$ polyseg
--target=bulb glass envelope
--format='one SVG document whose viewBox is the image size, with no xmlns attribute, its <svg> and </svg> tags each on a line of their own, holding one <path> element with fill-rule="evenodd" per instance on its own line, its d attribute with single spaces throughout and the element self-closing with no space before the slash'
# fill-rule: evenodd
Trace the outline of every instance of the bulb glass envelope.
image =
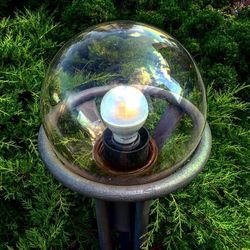
<svg viewBox="0 0 250 250">
<path fill-rule="evenodd" d="M 206 120 L 206 111 L 207 107 L 205 89 L 199 71 L 192 57 L 177 40 L 160 30 L 144 24 L 126 21 L 117 21 L 115 22 L 105 23 L 92 27 L 73 38 L 61 48 L 51 63 L 41 90 L 41 105 L 42 119 L 45 132 L 58 158 L 73 171 L 84 177 L 100 182 L 119 184 L 132 184 L 143 183 L 169 175 L 184 163 L 191 155 L 199 144 Z M 146 97 L 147 107 L 139 107 L 148 113 L 144 126 L 148 129 L 150 135 L 155 141 L 158 148 L 158 158 L 151 171 L 145 175 L 122 179 L 118 176 L 110 176 L 100 169 L 93 158 L 93 150 L 95 143 L 103 134 L 106 124 L 101 115 L 101 103 L 106 93 L 118 86 L 131 86 L 140 91 Z M 141 116 L 132 106 L 124 108 L 122 103 L 114 104 L 104 108 L 105 112 L 112 112 L 118 107 L 117 116 L 123 119 L 122 110 L 126 111 L 123 116 L 133 120 L 133 115 Z M 131 103 L 137 103 L 136 97 L 131 93 Z M 124 95 L 129 95 L 125 90 Z"/>
</svg>

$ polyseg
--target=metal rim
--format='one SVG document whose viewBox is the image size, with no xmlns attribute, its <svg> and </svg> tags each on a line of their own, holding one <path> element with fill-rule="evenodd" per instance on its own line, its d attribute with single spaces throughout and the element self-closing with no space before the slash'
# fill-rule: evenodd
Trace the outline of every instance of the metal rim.
<svg viewBox="0 0 250 250">
<path fill-rule="evenodd" d="M 104 200 L 115 201 L 139 201 L 151 199 L 166 195 L 177 190 L 178 189 L 185 186 L 195 178 L 207 162 L 211 149 L 212 138 L 211 137 L 211 132 L 208 124 L 206 123 L 205 129 L 204 129 L 201 140 L 190 160 L 176 172 L 162 179 L 148 183 L 139 185 L 125 186 L 111 185 L 95 182 L 84 178 L 72 172 L 64 166 L 62 162 L 56 156 L 42 126 L 40 128 L 38 142 L 39 151 L 42 159 L 47 167 L 57 180 L 69 188 L 84 195 Z"/>
</svg>

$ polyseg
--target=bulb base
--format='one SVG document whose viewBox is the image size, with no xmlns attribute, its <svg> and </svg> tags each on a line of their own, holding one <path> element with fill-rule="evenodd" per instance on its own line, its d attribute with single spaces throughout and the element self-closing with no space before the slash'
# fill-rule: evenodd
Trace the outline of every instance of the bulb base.
<svg viewBox="0 0 250 250">
<path fill-rule="evenodd" d="M 115 138 L 114 132 L 113 135 L 114 136 L 110 135 L 111 136 L 111 141 L 109 140 L 107 141 L 111 147 L 117 150 L 124 151 L 131 151 L 137 149 L 140 144 L 140 135 L 138 132 L 134 141 L 129 144 L 125 144 L 117 142 L 117 140 Z"/>
<path fill-rule="evenodd" d="M 128 135 L 124 136 L 126 135 L 119 135 L 115 133 L 113 133 L 113 135 L 114 141 L 115 141 L 120 144 L 124 144 L 128 145 L 133 143 L 133 142 L 137 140 L 138 136 L 138 132 Z"/>
</svg>

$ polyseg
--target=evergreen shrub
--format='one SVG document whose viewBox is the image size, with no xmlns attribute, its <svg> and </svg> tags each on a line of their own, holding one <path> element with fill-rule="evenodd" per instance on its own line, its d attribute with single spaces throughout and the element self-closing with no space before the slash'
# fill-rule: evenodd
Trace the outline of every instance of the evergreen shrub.
<svg viewBox="0 0 250 250">
<path fill-rule="evenodd" d="M 219 249 L 249 249 L 250 243 L 250 183 L 249 176 L 250 158 L 249 95 L 249 74 L 250 36 L 249 8 L 244 9 L 238 15 L 232 15 L 230 11 L 231 6 L 228 0 L 219 1 L 215 0 L 175 0 L 163 1 L 151 0 L 129 1 L 113 0 L 73 0 L 39 1 L 27 0 L 18 2 L 10 0 L 4 0 L 0 5 L 0 107 L 0 249 L 98 249 L 98 237 L 94 211 L 93 201 L 73 192 L 59 184 L 46 169 L 39 156 L 37 148 L 37 136 L 41 121 L 39 114 L 40 88 L 49 64 L 58 49 L 73 35 L 92 24 L 115 19 L 128 19 L 151 23 L 175 36 L 194 56 L 202 73 L 208 96 L 208 119 L 213 135 L 213 146 L 210 159 L 201 174 L 187 187 L 166 197 L 157 199 L 152 203 L 149 229 L 143 249 Z"/>
</svg>

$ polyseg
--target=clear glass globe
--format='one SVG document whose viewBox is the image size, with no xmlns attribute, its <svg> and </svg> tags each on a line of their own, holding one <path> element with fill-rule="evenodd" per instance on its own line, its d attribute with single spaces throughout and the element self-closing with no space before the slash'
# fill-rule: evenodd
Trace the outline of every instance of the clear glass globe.
<svg viewBox="0 0 250 250">
<path fill-rule="evenodd" d="M 145 183 L 151 180 L 158 179 L 170 174 L 187 161 L 199 143 L 205 125 L 207 104 L 205 89 L 198 69 L 192 57 L 178 41 L 161 30 L 148 25 L 127 21 L 116 21 L 98 25 L 90 28 L 76 36 L 63 46 L 52 61 L 43 84 L 41 94 L 41 109 L 43 125 L 47 136 L 57 156 L 67 167 L 81 176 L 101 182 L 108 182 L 122 185 L 127 183 L 131 184 Z M 101 139 L 107 126 L 114 134 L 114 138 L 120 143 L 131 143 L 136 138 L 138 130 L 142 127 L 146 128 L 152 140 L 158 147 L 157 157 L 150 171 L 137 175 L 125 176 L 113 175 L 105 171 L 97 164 L 94 154 L 94 149 L 96 142 Z"/>
</svg>

